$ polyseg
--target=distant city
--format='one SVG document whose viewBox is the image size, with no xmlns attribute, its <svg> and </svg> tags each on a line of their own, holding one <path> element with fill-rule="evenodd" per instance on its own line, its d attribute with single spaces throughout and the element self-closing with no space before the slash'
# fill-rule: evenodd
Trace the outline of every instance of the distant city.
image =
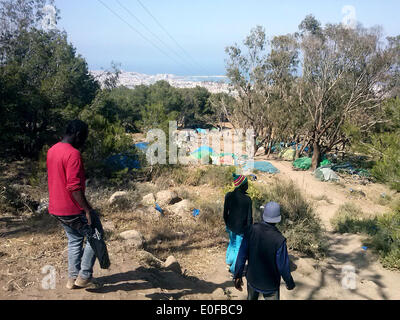
<svg viewBox="0 0 400 320">
<path fill-rule="evenodd" d="M 162 74 L 150 75 L 133 72 L 122 71 L 119 77 L 118 85 L 130 88 L 133 88 L 140 85 L 150 85 L 162 80 L 167 81 L 172 86 L 178 88 L 193 88 L 197 86 L 203 87 L 207 89 L 212 93 L 226 93 L 230 94 L 230 86 L 226 76 L 179 76 L 171 74 Z M 100 81 L 101 84 L 105 77 L 104 71 L 94 70 L 95 71 L 90 71 L 92 75 Z"/>
</svg>

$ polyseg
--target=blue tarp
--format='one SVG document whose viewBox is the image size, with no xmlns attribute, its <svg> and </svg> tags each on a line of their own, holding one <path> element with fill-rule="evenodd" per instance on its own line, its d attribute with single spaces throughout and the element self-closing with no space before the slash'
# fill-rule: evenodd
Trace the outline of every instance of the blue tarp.
<svg viewBox="0 0 400 320">
<path fill-rule="evenodd" d="M 145 142 L 140 142 L 142 143 L 138 143 L 134 145 L 137 148 L 142 151 L 143 151 L 147 150 L 149 143 Z"/>
<path fill-rule="evenodd" d="M 140 169 L 141 167 L 140 163 L 137 157 L 138 156 L 132 156 L 124 154 L 117 154 L 106 159 L 105 164 L 114 170 L 118 171 L 121 170 L 128 168 L 129 170 L 134 169 Z"/>
<path fill-rule="evenodd" d="M 206 134 L 207 132 L 207 130 L 206 129 L 196 128 L 196 132 L 200 134 Z"/>
<path fill-rule="evenodd" d="M 256 170 L 264 172 L 273 173 L 271 174 L 279 173 L 279 170 L 272 165 L 271 163 L 264 161 L 248 161 L 243 169 L 244 171 L 251 170 Z"/>
</svg>

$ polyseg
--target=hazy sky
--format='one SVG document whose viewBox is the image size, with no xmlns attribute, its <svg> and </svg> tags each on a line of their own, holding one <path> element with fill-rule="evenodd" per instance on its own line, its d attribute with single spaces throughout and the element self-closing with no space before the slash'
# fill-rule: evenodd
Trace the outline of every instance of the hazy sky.
<svg viewBox="0 0 400 320">
<path fill-rule="evenodd" d="M 86 59 L 91 69 L 109 68 L 111 61 L 120 63 L 123 70 L 150 74 L 163 73 L 172 73 L 180 75 L 223 75 L 225 71 L 225 47 L 242 41 L 252 28 L 259 24 L 265 27 L 269 38 L 276 35 L 296 32 L 299 24 L 307 14 L 313 14 L 323 23 L 341 23 L 346 15 L 350 17 L 351 11 L 346 14 L 342 11 L 345 5 L 354 6 L 357 21 L 368 27 L 379 25 L 383 26 L 385 34 L 392 36 L 400 34 L 400 0 L 355 0 L 351 1 L 333 0 L 274 0 L 114 0 L 56 0 L 56 5 L 61 11 L 60 29 L 68 32 L 69 40 Z M 161 27 L 153 19 L 141 4 L 157 19 Z M 137 34 L 133 29 L 139 31 L 142 35 Z M 143 23 L 138 22 L 134 16 Z"/>
</svg>

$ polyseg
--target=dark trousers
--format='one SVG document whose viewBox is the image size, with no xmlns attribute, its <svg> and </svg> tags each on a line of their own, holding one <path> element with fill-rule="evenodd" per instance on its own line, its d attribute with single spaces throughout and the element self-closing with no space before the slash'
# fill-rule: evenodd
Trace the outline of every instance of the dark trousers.
<svg viewBox="0 0 400 320">
<path fill-rule="evenodd" d="M 248 284 L 247 285 L 248 296 L 247 300 L 259 300 L 259 298 L 260 292 L 259 292 L 255 290 Z M 278 290 L 268 294 L 263 294 L 264 300 L 280 300 L 280 293 L 279 288 Z"/>
</svg>

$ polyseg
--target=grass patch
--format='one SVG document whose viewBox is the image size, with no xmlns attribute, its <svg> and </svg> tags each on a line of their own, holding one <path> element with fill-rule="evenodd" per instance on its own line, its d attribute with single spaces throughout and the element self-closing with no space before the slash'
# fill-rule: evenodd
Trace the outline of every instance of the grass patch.
<svg viewBox="0 0 400 320">
<path fill-rule="evenodd" d="M 325 195 L 321 195 L 319 196 L 313 196 L 312 198 L 317 201 L 325 201 L 329 204 L 333 204 L 332 200 Z"/>
<path fill-rule="evenodd" d="M 366 234 L 371 235 L 375 234 L 377 230 L 377 222 L 376 218 L 371 219 L 365 218 L 363 213 L 361 209 L 352 203 L 348 202 L 340 206 L 334 217 L 331 220 L 331 224 L 335 232 L 344 233 L 362 233 Z"/>
<path fill-rule="evenodd" d="M 154 170 L 152 177 L 152 181 L 158 185 L 168 187 L 172 184 L 177 185 L 182 185 L 197 186 L 206 184 L 215 187 L 224 187 L 228 184 L 232 183 L 232 173 L 236 171 L 236 167 L 216 166 L 210 166 L 195 168 L 176 166 L 161 166 Z"/>
<path fill-rule="evenodd" d="M 382 265 L 387 268 L 400 270 L 400 206 L 398 205 L 390 213 L 386 213 L 380 217 L 370 218 L 363 217 L 360 209 L 351 204 L 348 203 L 341 206 L 331 222 L 336 232 L 343 233 L 361 233 L 369 235 L 369 245 L 378 252 Z"/>
</svg>

